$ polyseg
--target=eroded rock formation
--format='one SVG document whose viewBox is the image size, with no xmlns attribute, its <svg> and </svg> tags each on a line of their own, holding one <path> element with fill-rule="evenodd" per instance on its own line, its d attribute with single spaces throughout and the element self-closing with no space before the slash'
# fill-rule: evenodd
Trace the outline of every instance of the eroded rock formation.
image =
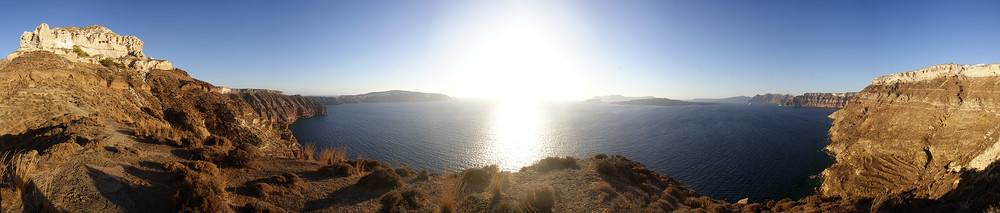
<svg viewBox="0 0 1000 213">
<path fill-rule="evenodd" d="M 788 100 L 795 96 L 794 95 L 786 94 L 776 94 L 769 93 L 762 95 L 755 95 L 750 99 L 749 103 L 756 104 L 777 104 L 782 105 Z"/>
<path fill-rule="evenodd" d="M 398 90 L 391 90 L 389 91 L 373 92 L 364 94 L 354 95 L 330 96 L 310 96 L 309 98 L 313 99 L 326 105 L 335 105 L 353 103 L 364 103 L 387 102 L 416 102 L 439 101 L 452 99 L 449 96 L 437 93 L 428 93 L 408 91 Z"/>
<path fill-rule="evenodd" d="M 963 200 L 964 205 L 978 205 L 970 200 L 981 200 L 995 203 L 998 194 L 987 190 L 997 184 L 982 179 L 996 176 L 995 162 L 1000 156 L 1000 128 L 997 110 L 1000 106 L 1000 64 L 974 65 L 943 64 L 926 68 L 877 78 L 842 109 L 829 116 L 835 120 L 830 130 L 831 144 L 825 149 L 836 158 L 836 163 L 823 172 L 822 195 L 861 198 L 893 197 L 918 199 Z"/>
<path fill-rule="evenodd" d="M 172 64 L 168 61 L 149 58 L 142 52 L 143 42 L 134 36 L 125 36 L 119 35 L 102 26 L 94 25 L 82 28 L 76 27 L 59 27 L 50 29 L 49 25 L 43 23 L 30 32 L 26 31 L 20 36 L 20 46 L 18 50 L 8 55 L 6 59 L 11 60 L 29 52 L 41 50 L 52 52 L 74 62 L 102 63 L 101 60 L 106 59 L 144 72 L 152 69 L 167 70 L 172 69 Z"/>
</svg>

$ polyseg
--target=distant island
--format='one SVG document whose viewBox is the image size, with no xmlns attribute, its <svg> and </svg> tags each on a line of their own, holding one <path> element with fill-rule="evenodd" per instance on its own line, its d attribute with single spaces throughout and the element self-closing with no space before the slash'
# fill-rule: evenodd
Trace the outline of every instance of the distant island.
<svg viewBox="0 0 1000 213">
<path fill-rule="evenodd" d="M 435 93 L 427 93 L 410 91 L 396 90 L 392 90 L 388 91 L 374 92 L 364 94 L 356 95 L 328 96 L 308 96 L 311 98 L 325 105 L 335 105 L 353 103 L 395 102 L 416 102 L 439 101 L 452 99 L 451 97 L 443 94 Z"/>
<path fill-rule="evenodd" d="M 710 103 L 692 102 L 676 100 L 665 98 L 651 98 L 649 99 L 640 99 L 625 101 L 616 102 L 612 102 L 612 104 L 627 105 L 643 105 L 664 106 L 673 106 L 696 105 L 712 105 L 716 103 Z"/>
<path fill-rule="evenodd" d="M 802 95 L 782 94 L 774 94 L 770 93 L 762 95 L 756 95 L 745 103 L 754 104 L 778 104 L 779 106 L 796 107 L 808 107 L 831 108 L 844 108 L 858 92 L 846 92 L 844 93 L 806 93 Z"/>
</svg>

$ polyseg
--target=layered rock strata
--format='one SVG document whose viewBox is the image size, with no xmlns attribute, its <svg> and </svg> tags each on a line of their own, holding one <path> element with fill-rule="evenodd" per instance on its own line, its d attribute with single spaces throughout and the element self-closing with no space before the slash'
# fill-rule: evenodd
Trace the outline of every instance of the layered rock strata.
<svg viewBox="0 0 1000 213">
<path fill-rule="evenodd" d="M 389 91 L 373 92 L 364 94 L 354 95 L 332 96 L 312 96 L 308 97 L 326 105 L 335 105 L 353 103 L 364 103 L 387 102 L 416 102 L 439 101 L 452 99 L 449 96 L 437 93 L 428 93 L 397 90 L 391 90 Z"/>
<path fill-rule="evenodd" d="M 835 157 L 836 163 L 822 173 L 823 183 L 820 191 L 822 195 L 830 197 L 877 198 L 894 197 L 918 199 L 959 200 L 967 204 L 972 200 L 982 200 L 995 203 L 999 196 L 989 190 L 997 185 L 995 181 L 985 181 L 997 175 L 996 162 L 1000 157 L 1000 94 L 1000 64 L 972 65 L 943 64 L 921 69 L 877 78 L 842 109 L 831 115 L 834 121 L 830 130 L 831 144 L 825 149 Z"/>
</svg>

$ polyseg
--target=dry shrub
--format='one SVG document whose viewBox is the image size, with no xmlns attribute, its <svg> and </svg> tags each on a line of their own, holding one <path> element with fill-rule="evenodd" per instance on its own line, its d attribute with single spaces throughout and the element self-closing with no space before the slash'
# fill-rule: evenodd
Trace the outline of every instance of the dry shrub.
<svg viewBox="0 0 1000 213">
<path fill-rule="evenodd" d="M 429 179 L 429 175 L 427 170 L 426 169 L 422 169 L 413 180 L 414 181 L 422 181 L 427 180 Z"/>
<path fill-rule="evenodd" d="M 204 140 L 203 144 L 209 146 L 211 146 L 223 149 L 223 150 L 227 150 L 233 148 L 234 144 L 229 140 L 227 138 L 215 135 L 210 136 Z"/>
<path fill-rule="evenodd" d="M 489 185 L 492 178 L 499 170 L 496 165 L 491 165 L 486 167 L 478 168 L 470 168 L 463 171 L 458 175 L 461 179 L 460 185 L 461 184 L 460 188 L 474 192 L 482 192 Z"/>
<path fill-rule="evenodd" d="M 411 168 L 404 167 L 400 167 L 395 169 L 395 172 L 402 177 L 407 177 L 411 175 L 415 171 Z"/>
<path fill-rule="evenodd" d="M 530 166 L 522 168 L 521 170 L 531 169 L 537 171 L 541 172 L 545 172 L 554 170 L 570 168 L 573 169 L 580 169 L 577 163 L 578 159 L 571 157 L 566 157 L 562 158 L 558 157 L 547 157 Z"/>
<path fill-rule="evenodd" d="M 228 155 L 227 151 L 217 147 L 205 147 L 203 148 L 199 148 L 192 151 L 195 160 L 200 160 L 214 162 L 218 162 L 224 160 Z"/>
<path fill-rule="evenodd" d="M 425 201 L 428 197 L 427 193 L 416 189 L 409 189 L 401 192 L 397 190 L 394 190 L 384 195 L 379 199 L 382 206 L 380 212 L 404 212 L 422 209 Z"/>
<path fill-rule="evenodd" d="M 114 152 L 121 155 L 126 157 L 137 158 L 141 157 L 145 154 L 142 151 L 137 149 L 133 147 L 110 147 L 109 149 Z"/>
<path fill-rule="evenodd" d="M 75 143 L 67 142 L 65 143 L 60 143 L 53 146 L 45 150 L 45 153 L 49 155 L 50 159 L 52 159 L 58 162 L 63 162 L 67 160 L 78 150 L 82 148 L 81 146 Z"/>
<path fill-rule="evenodd" d="M 316 147 L 315 144 L 310 144 L 304 144 L 302 152 L 300 157 L 306 160 L 314 160 L 314 156 L 316 151 Z"/>
<path fill-rule="evenodd" d="M 604 181 L 599 181 L 591 184 L 591 188 L 596 191 L 601 192 L 605 201 L 610 200 L 618 196 L 618 194 L 616 190 L 608 183 Z"/>
<path fill-rule="evenodd" d="M 603 154 L 598 154 L 594 156 L 594 158 L 599 160 L 608 158 L 608 155 L 606 154 L 601 153 Z"/>
<path fill-rule="evenodd" d="M 679 208 L 676 203 L 673 203 L 666 200 L 661 199 L 649 204 L 646 209 L 650 211 L 651 212 L 671 212 Z"/>
<path fill-rule="evenodd" d="M 401 186 L 404 184 L 402 178 L 397 174 L 393 171 L 380 167 L 376 167 L 372 172 L 358 179 L 357 184 L 361 186 L 374 189 L 377 188 L 392 188 Z"/>
<path fill-rule="evenodd" d="M 293 189 L 301 187 L 303 183 L 302 179 L 298 175 L 290 172 L 286 172 L 281 175 L 274 176 L 270 178 L 271 183 L 284 187 Z"/>
<path fill-rule="evenodd" d="M 743 212 L 762 212 L 768 209 L 763 205 L 765 204 L 757 203 L 753 203 L 743 206 L 742 211 Z M 829 211 L 825 211 L 823 212 L 827 212 Z"/>
<path fill-rule="evenodd" d="M 4 153 L 0 153 L 0 181 L 2 181 L 6 174 L 9 167 L 10 162 L 7 160 L 10 156 L 10 152 L 2 152 Z"/>
<path fill-rule="evenodd" d="M 254 183 L 250 188 L 254 195 L 258 197 L 265 198 L 269 196 L 271 194 L 277 192 L 277 189 L 269 184 L 260 182 L 261 183 Z"/>
<path fill-rule="evenodd" d="M 365 172 L 367 171 L 371 171 L 375 168 L 380 167 L 388 169 L 388 165 L 383 163 L 376 160 L 369 159 L 363 158 L 359 158 L 353 161 L 349 161 L 349 163 L 351 163 L 361 171 Z"/>
<path fill-rule="evenodd" d="M 86 148 L 98 150 L 105 147 L 106 145 L 105 140 L 97 139 L 91 139 L 83 137 L 76 137 L 75 136 L 74 141 L 79 144 L 82 144 L 84 148 Z"/>
<path fill-rule="evenodd" d="M 171 181 L 172 185 L 177 191 L 174 197 L 174 202 L 177 204 L 179 212 L 232 212 L 227 203 L 225 188 L 226 184 L 217 166 L 209 162 L 201 161 L 195 161 L 186 165 L 176 162 L 165 165 L 166 170 L 174 175 Z"/>
<path fill-rule="evenodd" d="M 456 201 L 458 197 L 459 192 L 462 191 L 461 184 L 454 183 L 457 181 L 456 177 L 451 177 L 446 180 L 440 186 L 440 195 L 441 195 L 439 207 L 439 212 L 444 213 L 448 213 L 453 212 L 456 206 Z"/>
<path fill-rule="evenodd" d="M 547 185 L 542 185 L 544 186 L 537 187 L 533 190 L 527 194 L 526 200 L 530 207 L 539 212 L 546 213 L 552 212 L 552 209 L 555 203 L 555 196 L 554 191 L 551 187 Z"/>
<path fill-rule="evenodd" d="M 328 177 L 348 177 L 356 175 L 358 171 L 354 167 L 347 163 L 341 162 L 336 162 L 331 165 L 322 167 L 317 170 L 318 174 Z"/>
<path fill-rule="evenodd" d="M 256 160 L 256 156 L 258 155 L 259 151 L 257 147 L 249 144 L 242 144 L 237 148 L 229 152 L 226 158 L 227 162 L 237 167 L 244 168 L 253 168 Z"/>
<path fill-rule="evenodd" d="M 251 201 L 241 208 L 239 212 L 244 213 L 285 213 L 290 211 L 285 210 L 270 203 L 265 202 L 261 201 Z"/>
<path fill-rule="evenodd" d="M 11 180 L 14 185 L 14 189 L 16 193 L 20 193 L 24 191 L 29 188 L 29 185 L 32 174 L 34 174 L 36 169 L 36 154 L 32 152 L 17 154 L 9 161 L 8 168 L 11 174 L 10 173 Z"/>
</svg>

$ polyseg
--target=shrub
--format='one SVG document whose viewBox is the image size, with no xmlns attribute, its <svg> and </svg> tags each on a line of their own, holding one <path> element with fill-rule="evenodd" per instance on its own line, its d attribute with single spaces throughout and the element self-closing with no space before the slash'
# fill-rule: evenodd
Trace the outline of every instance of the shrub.
<svg viewBox="0 0 1000 213">
<path fill-rule="evenodd" d="M 596 155 L 595 156 L 594 158 L 600 160 L 600 159 L 604 159 L 608 158 L 608 155 L 606 154 L 602 154 L 604 153 Z"/>
<path fill-rule="evenodd" d="M 102 65 L 109 68 L 124 68 L 126 67 L 122 64 L 113 60 L 114 59 L 108 58 L 104 58 L 99 61 L 101 65 Z"/>
<path fill-rule="evenodd" d="M 553 170 L 563 169 L 568 168 L 575 169 L 579 169 L 579 166 L 577 164 L 577 159 L 573 157 L 567 157 L 563 158 L 557 157 L 547 157 L 530 166 L 522 168 L 521 170 L 530 169 L 541 172 L 545 172 Z"/>
<path fill-rule="evenodd" d="M 380 167 L 376 167 L 372 172 L 358 180 L 357 184 L 364 187 L 371 188 L 392 188 L 401 186 L 404 184 L 401 177 L 393 171 L 388 170 Z"/>
<path fill-rule="evenodd" d="M 678 207 L 676 203 L 672 203 L 666 200 L 661 199 L 655 201 L 648 206 L 647 205 L 647 209 L 651 212 L 670 212 L 674 211 Z"/>
<path fill-rule="evenodd" d="M 276 190 L 275 188 L 269 184 L 260 182 L 262 183 L 254 183 L 250 188 L 254 195 L 258 197 L 264 198 L 277 191 Z"/>
<path fill-rule="evenodd" d="M 604 181 L 599 181 L 591 184 L 591 188 L 596 191 L 601 192 L 604 197 L 604 201 L 610 200 L 618 196 L 618 194 L 616 190 L 608 183 Z"/>
<path fill-rule="evenodd" d="M 414 179 L 413 181 L 420 181 L 427 180 L 429 179 L 429 175 L 427 170 L 425 169 L 424 169 L 420 171 Z"/>
<path fill-rule="evenodd" d="M 80 57 L 90 57 L 90 55 L 86 52 L 82 50 L 79 46 L 73 46 L 73 47 L 72 51 L 78 55 Z"/>
<path fill-rule="evenodd" d="M 235 149 L 229 152 L 226 158 L 228 162 L 238 167 L 245 168 L 251 168 L 255 165 L 256 156 L 259 151 L 257 147 L 249 144 L 244 144 Z"/>
<path fill-rule="evenodd" d="M 328 177 L 347 177 L 355 175 L 356 169 L 349 164 L 342 162 L 337 162 L 331 165 L 322 167 L 316 171 L 321 175 Z"/>
<path fill-rule="evenodd" d="M 230 212 L 231 210 L 227 204 L 225 188 L 226 185 L 217 166 L 211 163 L 203 161 L 196 161 L 186 165 L 176 162 L 165 165 L 167 171 L 174 174 L 171 182 L 176 191 L 174 197 L 174 201 L 178 206 L 178 212 Z"/>
<path fill-rule="evenodd" d="M 218 162 L 224 160 L 228 155 L 227 151 L 220 148 L 214 147 L 202 147 L 204 148 L 199 148 L 192 151 L 195 160 L 201 160 L 205 161 Z"/>
<path fill-rule="evenodd" d="M 219 148 L 223 150 L 227 150 L 233 148 L 234 144 L 229 140 L 226 138 L 220 136 L 214 135 L 210 136 L 204 140 L 203 144 L 205 145 L 212 146 Z"/>
<path fill-rule="evenodd" d="M 533 191 L 529 192 L 526 198 L 527 202 L 531 207 L 539 212 L 547 213 L 552 211 L 555 201 L 554 193 L 553 189 L 549 186 L 545 185 L 546 186 L 536 187 Z"/>
<path fill-rule="evenodd" d="M 458 175 L 461 177 L 460 188 L 471 191 L 476 192 L 481 192 L 489 185 L 492 178 L 494 174 L 498 173 L 498 167 L 494 165 L 484 167 L 480 168 L 470 168 L 463 171 Z"/>
<path fill-rule="evenodd" d="M 502 197 L 503 193 L 503 189 L 508 185 L 509 180 L 509 176 L 503 172 L 495 174 L 490 182 L 489 188 L 492 194 L 491 198 L 491 202 L 495 203 L 499 201 Z"/>
<path fill-rule="evenodd" d="M 301 187 L 302 183 L 301 179 L 297 174 L 289 172 L 286 172 L 281 175 L 274 176 L 270 178 L 271 182 L 284 187 L 289 188 L 296 188 Z"/>
<path fill-rule="evenodd" d="M 461 188 L 454 183 L 456 179 L 450 178 L 440 185 L 440 195 L 441 195 L 439 207 L 439 213 L 449 213 L 453 211 L 456 205 L 456 199 Z"/>
<path fill-rule="evenodd" d="M 387 193 L 380 198 L 380 202 L 382 206 L 380 212 L 402 212 L 421 209 L 423 206 L 424 201 L 428 195 L 422 191 L 414 189 L 410 189 L 401 192 L 396 190 Z"/>
<path fill-rule="evenodd" d="M 414 172 L 412 168 L 403 167 L 402 167 L 394 169 L 395 173 L 402 177 L 407 177 L 413 174 Z"/>
</svg>

